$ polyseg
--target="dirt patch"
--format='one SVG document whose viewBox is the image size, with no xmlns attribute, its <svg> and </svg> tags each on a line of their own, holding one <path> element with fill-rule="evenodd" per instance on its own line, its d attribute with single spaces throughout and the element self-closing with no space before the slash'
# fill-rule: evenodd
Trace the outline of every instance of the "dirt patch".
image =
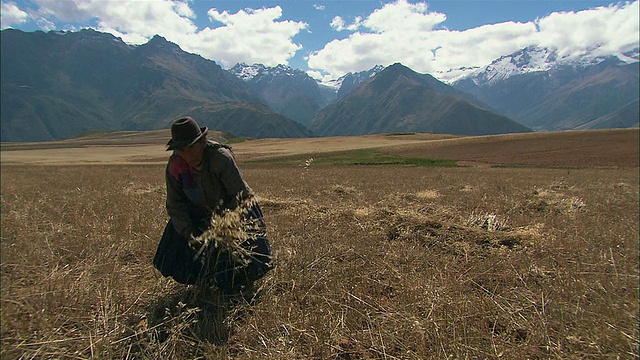
<svg viewBox="0 0 640 360">
<path fill-rule="evenodd" d="M 465 164 L 476 166 L 496 165 L 501 166 L 573 167 L 639 167 L 639 129 L 623 129 L 618 130 L 578 131 L 501 135 L 447 139 L 386 148 L 382 151 L 387 154 L 410 157 L 425 157 L 439 159 L 453 159 Z"/>
</svg>

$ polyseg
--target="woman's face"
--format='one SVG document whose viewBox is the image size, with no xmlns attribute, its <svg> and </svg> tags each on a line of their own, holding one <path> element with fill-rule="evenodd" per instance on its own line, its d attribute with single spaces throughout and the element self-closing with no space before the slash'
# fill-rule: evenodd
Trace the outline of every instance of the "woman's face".
<svg viewBox="0 0 640 360">
<path fill-rule="evenodd" d="M 178 155 L 186 161 L 191 167 L 195 167 L 201 164 L 203 158 L 204 152 L 206 145 L 206 141 L 203 139 L 189 146 L 183 148 L 177 149 Z"/>
</svg>

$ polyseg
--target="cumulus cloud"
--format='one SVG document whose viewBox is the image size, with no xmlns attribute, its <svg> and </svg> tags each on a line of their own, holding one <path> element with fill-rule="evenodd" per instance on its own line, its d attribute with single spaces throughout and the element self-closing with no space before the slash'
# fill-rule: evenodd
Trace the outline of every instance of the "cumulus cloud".
<svg viewBox="0 0 640 360">
<path fill-rule="evenodd" d="M 302 30 L 307 28 L 308 24 L 289 20 L 277 21 L 283 14 L 279 5 L 273 8 L 251 9 L 240 10 L 236 13 L 220 12 L 215 8 L 208 10 L 208 15 L 212 22 L 222 24 L 222 26 L 204 29 L 190 39 L 184 39 L 189 48 L 202 55 L 215 60 L 227 67 L 232 66 L 239 62 L 261 63 L 268 66 L 273 66 L 286 63 L 302 46 L 293 42 L 292 38 Z"/>
<path fill-rule="evenodd" d="M 62 1 L 36 0 L 42 19 L 43 27 L 51 28 L 53 22 L 46 20 L 54 18 L 66 22 L 89 22 L 96 30 L 113 34 L 132 44 L 142 44 L 157 34 L 179 45 L 183 50 L 201 55 L 229 67 L 238 62 L 261 63 L 272 66 L 287 62 L 302 46 L 293 42 L 292 37 L 307 27 L 306 23 L 287 20 L 280 21 L 283 10 L 279 7 L 241 10 L 235 13 L 210 9 L 207 14 L 213 26 L 199 30 L 193 21 L 196 16 L 188 2 L 171 0 L 145 1 L 123 1 L 77 0 Z"/>
<path fill-rule="evenodd" d="M 335 16 L 330 24 L 330 25 L 334 30 L 339 31 L 349 30 L 350 31 L 356 31 L 362 24 L 362 17 L 359 16 L 355 18 L 354 22 L 351 24 L 347 25 L 342 17 L 338 16 Z"/>
<path fill-rule="evenodd" d="M 383 4 L 366 16 L 356 17 L 348 22 L 339 15 L 330 20 L 330 28 L 348 35 L 328 42 L 319 50 L 309 52 L 306 58 L 312 77 L 336 78 L 348 72 L 367 70 L 376 65 L 389 65 L 398 61 L 419 72 L 437 75 L 457 68 L 485 66 L 500 56 L 507 55 L 527 46 L 536 45 L 556 49 L 560 56 L 578 56 L 587 51 L 596 54 L 621 54 L 638 48 L 639 24 L 639 10 L 638 1 L 574 12 L 559 12 L 527 23 L 509 22 L 482 26 L 462 31 L 450 30 L 445 26 L 447 15 L 431 10 L 426 2 L 411 3 L 407 0 L 397 0 Z M 293 41 L 296 35 L 310 27 L 303 21 L 282 19 L 283 13 L 281 6 L 247 9 L 231 12 L 210 8 L 206 16 L 210 22 L 209 27 L 196 26 L 192 0 L 139 0 L 117 1 L 93 0 L 31 0 L 38 7 L 27 12 L 19 8 L 14 1 L 2 1 L 2 28 L 31 21 L 44 30 L 56 29 L 56 21 L 69 30 L 89 26 L 97 30 L 111 33 L 132 44 L 142 44 L 157 34 L 179 45 L 182 49 L 215 61 L 228 68 L 239 62 L 260 63 L 270 66 L 288 63 L 303 46 Z M 325 11 L 324 4 L 311 4 L 316 11 Z"/>
<path fill-rule="evenodd" d="M 421 3 L 411 4 L 404 0 L 400 0 L 393 3 L 386 4 L 383 8 L 375 10 L 365 21 L 363 25 L 376 33 L 399 32 L 418 32 L 431 31 L 437 25 L 446 20 L 446 15 L 436 12 L 429 12 L 427 3 Z"/>
<path fill-rule="evenodd" d="M 354 27 L 347 26 L 341 18 L 334 18 L 331 24 L 335 30 L 350 30 L 354 32 L 346 38 L 329 42 L 321 50 L 313 52 L 308 56 L 308 64 L 314 75 L 320 72 L 326 77 L 335 78 L 349 72 L 366 70 L 376 65 L 389 65 L 398 61 L 419 72 L 435 74 L 462 67 L 484 66 L 501 56 L 510 54 L 531 44 L 557 49 L 562 56 L 575 56 L 587 50 L 597 49 L 606 54 L 628 51 L 638 47 L 638 37 L 640 33 L 638 26 L 638 2 L 629 3 L 576 12 L 555 13 L 528 23 L 508 22 L 481 26 L 463 31 L 450 31 L 441 24 L 447 19 L 446 15 L 429 10 L 427 3 L 410 4 L 405 0 L 397 0 L 376 10 Z"/>
<path fill-rule="evenodd" d="M 1 2 L 0 23 L 0 28 L 4 29 L 12 26 L 21 24 L 25 22 L 29 19 L 29 15 L 24 11 L 20 10 L 18 6 L 13 2 Z"/>
<path fill-rule="evenodd" d="M 54 22 L 42 17 L 40 17 L 36 19 L 36 23 L 39 29 L 46 31 L 56 30 L 57 28 L 55 23 Z"/>
<path fill-rule="evenodd" d="M 539 31 L 534 38 L 540 46 L 557 47 L 561 56 L 570 56 L 578 54 L 586 50 L 594 50 L 601 54 L 613 54 L 632 50 L 638 47 L 638 36 L 640 32 L 639 10 L 638 1 L 620 6 L 601 7 L 577 12 L 567 12 L 555 13 L 536 21 Z"/>
<path fill-rule="evenodd" d="M 83 22 L 88 21 L 93 23 L 96 30 L 111 33 L 122 38 L 126 42 L 134 44 L 144 43 L 157 34 L 161 35 L 169 39 L 194 33 L 197 29 L 192 20 L 196 16 L 185 2 L 165 0 L 159 1 L 112 1 L 90 0 L 53 1 L 45 0 L 37 0 L 36 2 L 39 6 L 39 12 L 46 18 L 54 17 L 64 22 Z"/>
</svg>

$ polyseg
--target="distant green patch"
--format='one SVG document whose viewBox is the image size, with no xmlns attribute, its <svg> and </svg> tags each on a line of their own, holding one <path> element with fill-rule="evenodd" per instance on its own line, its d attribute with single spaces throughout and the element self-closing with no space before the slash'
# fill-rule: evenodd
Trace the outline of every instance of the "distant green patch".
<svg viewBox="0 0 640 360">
<path fill-rule="evenodd" d="M 80 139 L 88 137 L 94 137 L 96 136 L 108 134 L 113 132 L 115 131 L 97 130 L 89 130 L 77 136 L 70 138 L 73 139 Z"/>
<path fill-rule="evenodd" d="M 230 137 L 221 136 L 216 138 L 214 138 L 214 140 L 227 144 L 231 144 L 240 143 L 245 141 L 254 140 L 254 138 L 246 137 L 236 137 L 230 134 L 229 133 Z"/>
<path fill-rule="evenodd" d="M 414 135 L 417 133 L 415 132 L 395 132 L 397 133 L 393 133 L 385 134 L 385 136 L 401 136 L 410 135 Z"/>
<path fill-rule="evenodd" d="M 376 149 L 363 149 L 340 154 L 336 154 L 325 158 L 321 157 L 314 159 L 314 163 L 325 163 L 335 165 L 393 165 L 416 166 L 428 167 L 443 166 L 457 166 L 456 161 L 452 160 L 442 160 L 423 158 L 404 157 L 382 154 Z"/>
<path fill-rule="evenodd" d="M 299 165 L 302 163 L 308 162 L 310 166 L 317 165 L 376 165 L 434 167 L 453 167 L 458 166 L 456 160 L 446 160 L 422 158 L 403 157 L 383 154 L 377 149 L 362 149 L 351 151 L 328 153 L 301 155 L 251 161 L 249 162 L 259 162 L 277 165 Z"/>
</svg>

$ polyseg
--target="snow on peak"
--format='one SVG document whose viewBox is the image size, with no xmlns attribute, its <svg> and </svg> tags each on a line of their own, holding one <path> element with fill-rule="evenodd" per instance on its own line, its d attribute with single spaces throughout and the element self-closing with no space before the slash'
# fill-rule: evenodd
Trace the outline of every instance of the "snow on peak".
<svg viewBox="0 0 640 360">
<path fill-rule="evenodd" d="M 246 82 L 250 81 L 257 76 L 289 76 L 291 77 L 305 74 L 302 70 L 293 69 L 289 66 L 280 64 L 274 67 L 268 67 L 262 64 L 247 65 L 246 63 L 240 63 L 233 66 L 229 71 L 237 77 Z"/>
<path fill-rule="evenodd" d="M 530 46 L 511 54 L 500 57 L 487 66 L 474 69 L 461 69 L 440 74 L 440 78 L 446 78 L 448 83 L 453 83 L 464 78 L 471 78 L 477 85 L 486 84 L 493 84 L 511 77 L 517 75 L 535 72 L 548 71 L 561 66 L 571 66 L 577 68 L 581 68 L 596 65 L 608 59 L 615 57 L 622 62 L 628 63 L 638 61 L 638 49 L 623 54 L 613 55 L 598 55 L 598 48 L 586 50 L 577 54 L 572 54 L 560 55 L 556 49 L 551 49 L 534 46 Z"/>
<path fill-rule="evenodd" d="M 325 79 L 316 81 L 320 84 L 324 86 L 336 90 L 334 91 L 338 91 L 342 85 L 343 82 L 345 77 L 343 76 L 337 79 L 325 80 L 323 80 Z"/>
<path fill-rule="evenodd" d="M 245 63 L 238 63 L 228 70 L 237 77 L 246 82 L 249 81 L 258 74 L 265 66 L 261 64 L 248 65 Z"/>
<path fill-rule="evenodd" d="M 365 81 L 374 76 L 383 70 L 384 70 L 384 66 L 380 65 L 376 65 L 371 69 L 359 72 L 350 72 L 342 76 L 337 79 L 329 79 L 331 80 L 324 79 L 317 81 L 319 84 L 337 91 L 341 88 L 345 80 L 349 78 L 348 82 L 357 83 L 361 83 Z"/>
<path fill-rule="evenodd" d="M 360 83 L 366 81 L 370 78 L 376 75 L 383 70 L 385 67 L 381 65 L 377 65 L 370 69 L 359 72 L 350 72 L 342 76 L 338 80 L 341 84 L 346 79 L 350 79 L 351 82 Z"/>
<path fill-rule="evenodd" d="M 489 65 L 480 69 L 474 81 L 479 82 L 487 83 L 491 84 L 505 79 L 515 75 L 541 71 L 548 71 L 556 62 L 558 57 L 556 51 L 538 47 L 530 46 L 514 53 L 510 55 L 503 56 L 495 60 Z"/>
</svg>

